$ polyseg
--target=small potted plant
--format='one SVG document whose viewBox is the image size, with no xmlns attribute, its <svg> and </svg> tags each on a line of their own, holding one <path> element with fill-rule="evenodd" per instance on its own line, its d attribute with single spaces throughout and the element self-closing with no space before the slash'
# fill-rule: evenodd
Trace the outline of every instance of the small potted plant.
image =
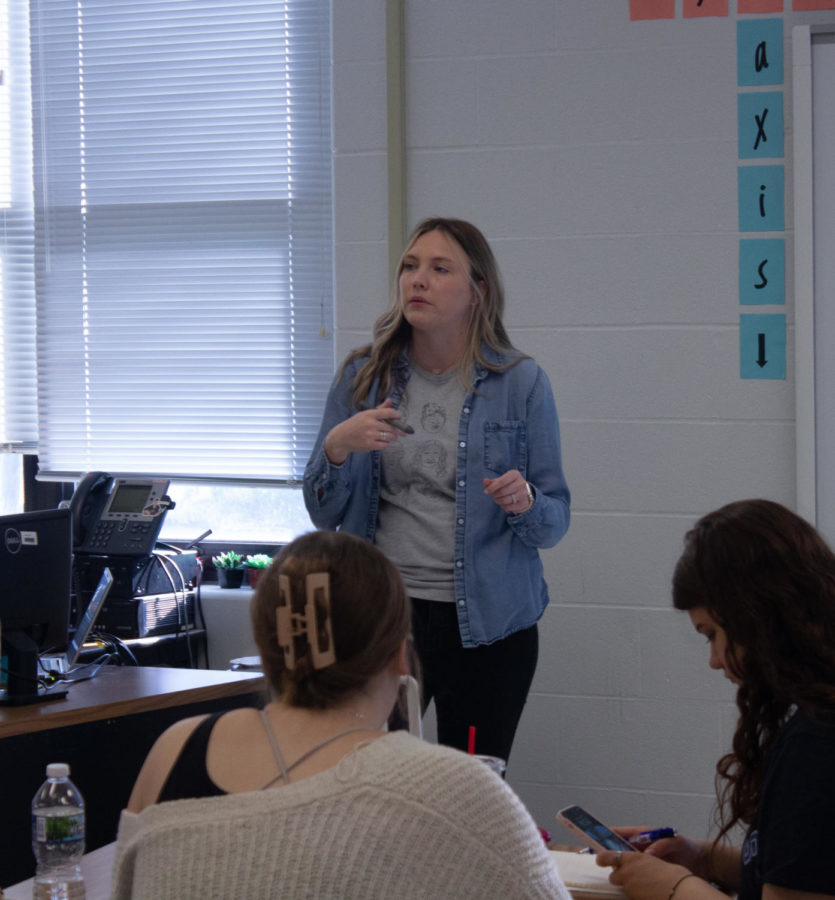
<svg viewBox="0 0 835 900">
<path fill-rule="evenodd" d="M 240 588 L 243 580 L 244 571 L 242 555 L 233 551 L 226 551 L 212 558 L 213 563 L 217 572 L 218 579 L 218 583 L 221 588 Z"/>
<path fill-rule="evenodd" d="M 256 554 L 252 555 L 247 555 L 245 565 L 247 570 L 250 587 L 255 588 L 259 579 L 265 570 L 269 567 L 272 562 L 272 557 L 266 554 Z"/>
</svg>

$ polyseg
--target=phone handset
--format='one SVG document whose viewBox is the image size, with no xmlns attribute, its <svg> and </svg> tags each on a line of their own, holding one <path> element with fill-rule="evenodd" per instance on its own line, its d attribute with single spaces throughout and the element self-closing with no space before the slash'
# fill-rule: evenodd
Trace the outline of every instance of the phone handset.
<svg viewBox="0 0 835 900">
<path fill-rule="evenodd" d="M 70 507 L 72 514 L 72 523 L 73 543 L 76 548 L 84 543 L 91 526 L 98 520 L 113 481 L 112 477 L 107 473 L 99 471 L 93 471 L 84 475 L 77 487 L 70 501 Z"/>
</svg>

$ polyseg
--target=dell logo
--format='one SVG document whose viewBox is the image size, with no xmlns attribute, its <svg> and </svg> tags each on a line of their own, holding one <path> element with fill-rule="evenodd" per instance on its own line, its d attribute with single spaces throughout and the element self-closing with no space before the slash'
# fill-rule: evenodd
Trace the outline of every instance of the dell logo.
<svg viewBox="0 0 835 900">
<path fill-rule="evenodd" d="M 6 528 L 4 539 L 6 550 L 13 555 L 19 552 L 22 542 L 20 532 L 14 528 Z"/>
</svg>

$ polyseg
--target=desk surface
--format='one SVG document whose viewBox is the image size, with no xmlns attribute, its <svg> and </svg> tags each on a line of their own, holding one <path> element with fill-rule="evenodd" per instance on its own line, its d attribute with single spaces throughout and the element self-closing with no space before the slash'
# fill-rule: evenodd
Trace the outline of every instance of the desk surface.
<svg viewBox="0 0 835 900">
<path fill-rule="evenodd" d="M 608 881 L 609 869 L 604 869 L 596 866 L 594 855 L 580 855 L 575 852 L 565 852 L 553 851 L 553 855 L 568 890 L 574 900 L 624 900 L 625 894 L 622 888 L 611 885 Z M 81 865 L 85 880 L 86 900 L 105 900 L 109 897 L 111 876 L 115 855 L 115 843 L 111 843 L 83 857 Z M 3 896 L 9 900 L 32 900 L 32 878 L 6 890 Z"/>
<path fill-rule="evenodd" d="M 81 866 L 84 879 L 86 900 L 108 900 L 110 893 L 110 883 L 115 854 L 116 843 L 112 842 L 82 857 Z M 3 890 L 3 900 L 32 900 L 33 894 L 33 879 L 31 878 Z"/>
<path fill-rule="evenodd" d="M 30 733 L 177 706 L 249 693 L 267 687 L 261 673 L 148 667 L 103 667 L 93 679 L 68 685 L 67 697 L 21 707 L 0 707 L 0 738 Z"/>
</svg>

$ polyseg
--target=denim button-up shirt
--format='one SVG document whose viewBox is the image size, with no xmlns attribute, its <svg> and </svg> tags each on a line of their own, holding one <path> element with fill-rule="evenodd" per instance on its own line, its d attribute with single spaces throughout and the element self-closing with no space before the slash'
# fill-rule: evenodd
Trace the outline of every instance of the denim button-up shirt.
<svg viewBox="0 0 835 900">
<path fill-rule="evenodd" d="M 554 546 L 569 529 L 570 495 L 562 469 L 558 417 L 549 379 L 533 359 L 525 358 L 501 373 L 477 366 L 473 389 L 465 398 L 460 416 L 456 454 L 456 513 L 453 539 L 455 601 L 463 647 L 491 643 L 538 622 L 549 601 L 538 549 Z M 329 392 L 321 426 L 304 478 L 304 497 L 311 519 L 318 528 L 342 529 L 374 541 L 379 508 L 381 463 L 380 452 L 352 453 L 342 465 L 331 465 L 323 450 L 324 439 L 332 428 L 358 411 L 350 405 L 351 385 L 365 358 L 351 362 L 335 379 Z M 496 477 L 515 467 L 534 488 L 536 497 L 532 508 L 518 515 L 508 515 L 484 492 L 483 479 Z M 410 375 L 408 361 L 404 356 L 394 372 L 393 403 L 397 407 Z M 485 347 L 481 350 L 490 363 L 500 365 L 513 360 Z M 382 402 L 375 385 L 367 401 L 370 408 Z"/>
</svg>

